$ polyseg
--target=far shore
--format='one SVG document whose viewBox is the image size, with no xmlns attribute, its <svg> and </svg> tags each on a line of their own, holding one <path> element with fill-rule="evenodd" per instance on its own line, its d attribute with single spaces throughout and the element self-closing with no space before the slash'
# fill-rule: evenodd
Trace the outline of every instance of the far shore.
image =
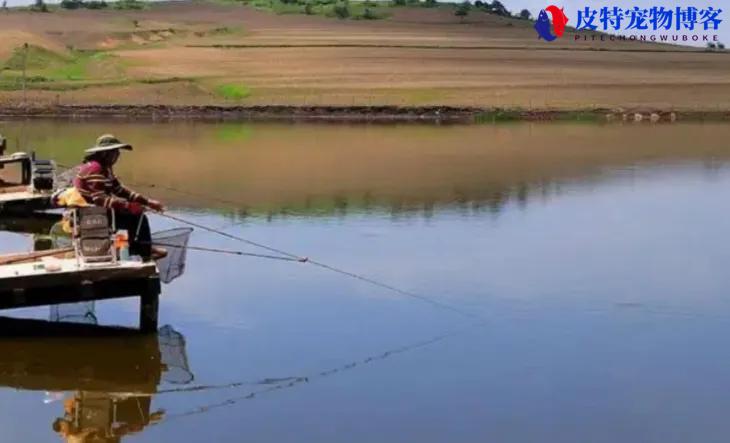
<svg viewBox="0 0 730 443">
<path fill-rule="evenodd" d="M 9 119 L 40 118 L 90 120 L 130 120 L 153 121 L 182 120 L 190 119 L 212 121 L 300 121 L 374 123 L 420 122 L 427 123 L 484 123 L 518 121 L 576 121 L 654 123 L 684 121 L 730 121 L 730 110 L 668 110 L 644 108 L 628 109 L 621 108 L 565 109 L 484 108 L 476 107 L 426 106 L 421 107 L 409 106 L 212 106 L 118 105 L 58 105 L 54 106 L 24 106 L 0 107 L 0 118 Z"/>
<path fill-rule="evenodd" d="M 7 117 L 22 116 L 147 119 L 196 118 L 215 120 L 262 120 L 480 122 L 519 120 L 665 121 L 688 120 L 727 120 L 730 109 L 730 52 L 722 46 L 698 48 L 652 42 L 592 39 L 606 35 L 568 28 L 562 38 L 549 42 L 539 39 L 530 20 L 473 7 L 467 16 L 457 16 L 457 4 L 384 0 L 366 3 L 375 16 L 364 20 L 365 2 L 351 2 L 353 17 L 337 18 L 323 11 L 307 15 L 305 0 L 273 0 L 264 8 L 245 0 L 235 2 L 201 1 L 157 1 L 132 10 L 51 8 L 48 13 L 14 9 L 0 15 L 0 112 Z"/>
</svg>

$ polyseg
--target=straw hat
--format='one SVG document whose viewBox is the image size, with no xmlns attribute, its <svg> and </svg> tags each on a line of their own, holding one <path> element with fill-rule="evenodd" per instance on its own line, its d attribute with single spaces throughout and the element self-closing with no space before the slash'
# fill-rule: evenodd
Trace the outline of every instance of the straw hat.
<svg viewBox="0 0 730 443">
<path fill-rule="evenodd" d="M 131 145 L 126 143 L 123 143 L 117 138 L 113 135 L 109 134 L 105 134 L 97 138 L 95 146 L 84 151 L 88 154 L 91 154 L 99 152 L 109 151 L 122 149 L 131 151 L 133 149 Z"/>
</svg>

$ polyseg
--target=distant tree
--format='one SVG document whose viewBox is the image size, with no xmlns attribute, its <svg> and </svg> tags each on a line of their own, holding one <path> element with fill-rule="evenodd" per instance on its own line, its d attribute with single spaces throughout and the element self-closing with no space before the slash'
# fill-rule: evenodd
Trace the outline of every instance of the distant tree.
<svg viewBox="0 0 730 443">
<path fill-rule="evenodd" d="M 108 5 L 105 0 L 91 0 L 83 3 L 84 7 L 88 9 L 104 9 L 108 7 Z"/>
<path fill-rule="evenodd" d="M 370 8 L 365 8 L 365 9 L 363 13 L 362 18 L 368 20 L 373 20 L 377 19 L 377 17 L 372 11 Z"/>
<path fill-rule="evenodd" d="M 425 0 L 423 6 L 426 7 L 434 7 L 438 6 L 438 1 L 436 0 Z"/>
<path fill-rule="evenodd" d="M 314 10 L 314 6 L 313 2 L 309 1 L 305 4 L 304 9 L 304 13 L 307 15 L 314 15 L 315 11 Z"/>
<path fill-rule="evenodd" d="M 482 8 L 486 5 L 485 4 L 482 0 L 476 0 L 474 4 L 475 7 L 478 8 Z"/>
<path fill-rule="evenodd" d="M 32 11 L 39 12 L 48 12 L 48 8 L 44 0 L 35 0 L 34 4 L 31 8 Z"/>
<path fill-rule="evenodd" d="M 340 2 L 334 6 L 333 11 L 336 17 L 343 19 L 350 17 L 350 11 L 348 3 L 344 2 Z"/>
<path fill-rule="evenodd" d="M 114 9 L 121 10 L 137 10 L 144 9 L 146 5 L 145 1 L 137 0 L 119 0 L 113 3 Z"/>
<path fill-rule="evenodd" d="M 3 10 L 7 10 L 8 9 L 7 6 L 7 0 L 3 0 L 2 4 L 2 8 Z"/>
<path fill-rule="evenodd" d="M 81 8 L 82 4 L 81 0 L 62 0 L 59 5 L 61 8 L 65 9 L 69 9 L 71 10 Z"/>
<path fill-rule="evenodd" d="M 489 7 L 489 12 L 490 12 L 497 15 L 504 16 L 508 16 L 512 15 L 510 13 L 502 3 L 498 0 L 493 0 L 493 1 Z"/>
<path fill-rule="evenodd" d="M 712 50 L 716 49 L 716 47 L 715 43 L 711 42 L 708 42 L 707 45 L 707 49 Z"/>
<path fill-rule="evenodd" d="M 722 43 L 718 42 L 716 46 L 717 46 L 718 49 L 723 50 L 725 49 L 725 45 Z"/>
<path fill-rule="evenodd" d="M 406 4 L 406 0 L 393 0 L 393 5 L 396 6 L 405 6 Z"/>
<path fill-rule="evenodd" d="M 520 11 L 519 16 L 522 19 L 526 20 L 530 20 L 531 18 L 531 14 L 529 10 L 525 9 L 524 9 Z"/>
<path fill-rule="evenodd" d="M 454 13 L 455 16 L 459 17 L 461 22 L 463 23 L 466 16 L 468 15 L 471 8 L 471 4 L 467 1 L 462 2 L 464 3 L 459 4 Z"/>
</svg>

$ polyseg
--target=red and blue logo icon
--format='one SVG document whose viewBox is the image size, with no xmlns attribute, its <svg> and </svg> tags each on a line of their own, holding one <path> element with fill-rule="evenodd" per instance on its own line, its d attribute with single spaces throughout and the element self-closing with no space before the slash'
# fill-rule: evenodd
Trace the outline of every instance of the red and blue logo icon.
<svg viewBox="0 0 730 443">
<path fill-rule="evenodd" d="M 535 23 L 534 27 L 539 37 L 547 41 L 552 41 L 563 35 L 568 19 L 564 12 L 563 8 L 559 8 L 555 5 L 551 5 L 541 10 Z M 552 18 L 552 21 L 548 16 L 548 12 Z M 554 33 L 551 32 L 551 26 Z"/>
</svg>

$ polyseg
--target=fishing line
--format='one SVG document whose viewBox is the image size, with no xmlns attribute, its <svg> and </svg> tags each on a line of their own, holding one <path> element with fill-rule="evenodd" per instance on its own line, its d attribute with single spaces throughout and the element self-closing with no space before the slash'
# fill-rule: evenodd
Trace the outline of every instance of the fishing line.
<svg viewBox="0 0 730 443">
<path fill-rule="evenodd" d="M 306 257 L 302 257 L 292 253 L 265 245 L 257 242 L 253 241 L 213 228 L 166 213 L 156 212 L 152 212 L 156 215 L 176 221 L 197 228 L 229 238 L 238 241 L 273 252 L 277 254 L 304 262 L 308 260 Z"/>
<path fill-rule="evenodd" d="M 304 263 L 309 263 L 320 268 L 359 280 L 390 291 L 394 293 L 416 299 L 436 307 L 453 312 L 468 318 L 481 318 L 473 313 L 439 301 L 423 295 L 401 289 L 386 283 L 358 274 L 318 261 L 314 260 L 272 247 L 235 235 L 172 215 L 165 213 L 154 212 L 154 214 L 194 227 L 254 246 L 270 251 L 292 260 Z"/>
<path fill-rule="evenodd" d="M 156 393 L 148 394 L 150 396 L 154 396 L 163 394 L 180 393 L 198 392 L 215 390 L 230 389 L 246 386 L 275 385 L 288 383 L 293 381 L 296 382 L 302 382 L 307 377 L 285 377 L 281 378 L 267 378 L 257 381 L 250 381 L 234 382 L 223 384 L 197 385 L 195 386 L 183 387 L 157 391 Z"/>
<path fill-rule="evenodd" d="M 158 425 L 175 419 L 207 413 L 212 410 L 234 405 L 245 400 L 253 400 L 256 396 L 279 390 L 292 388 L 320 378 L 325 378 L 332 375 L 383 360 L 393 356 L 429 346 L 464 332 L 480 324 L 472 324 L 468 327 L 442 334 L 427 340 L 421 341 L 382 352 L 339 366 L 317 372 L 307 376 L 283 379 L 283 382 L 275 384 L 265 389 L 255 390 L 243 395 L 229 398 L 222 401 L 201 406 L 180 413 L 168 415 L 164 421 L 153 424 Z M 200 390 L 195 387 L 184 388 L 180 391 L 172 390 L 167 392 L 176 392 L 197 391 L 217 389 L 222 389 L 247 385 L 247 383 L 232 383 L 225 385 L 218 385 L 202 386 Z"/>
<path fill-rule="evenodd" d="M 204 252 L 217 253 L 240 256 L 247 256 L 251 257 L 269 259 L 287 261 L 294 261 L 299 262 L 299 260 L 293 258 L 262 254 L 253 253 L 244 251 L 221 249 L 187 245 L 183 246 L 179 245 L 157 242 L 142 242 L 140 243 L 150 244 L 157 246 L 181 249 L 187 249 Z"/>
</svg>

